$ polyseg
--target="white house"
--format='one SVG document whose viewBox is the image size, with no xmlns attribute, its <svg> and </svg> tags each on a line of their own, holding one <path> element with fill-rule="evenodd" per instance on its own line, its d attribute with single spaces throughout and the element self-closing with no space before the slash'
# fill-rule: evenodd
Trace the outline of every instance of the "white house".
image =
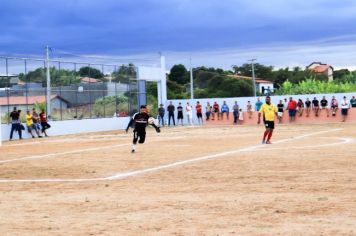
<svg viewBox="0 0 356 236">
<path fill-rule="evenodd" d="M 331 65 L 320 63 L 322 62 L 314 62 L 307 66 L 307 70 L 308 69 L 315 73 L 321 74 L 325 74 L 328 78 L 329 81 L 333 81 L 333 73 L 334 69 Z"/>
</svg>

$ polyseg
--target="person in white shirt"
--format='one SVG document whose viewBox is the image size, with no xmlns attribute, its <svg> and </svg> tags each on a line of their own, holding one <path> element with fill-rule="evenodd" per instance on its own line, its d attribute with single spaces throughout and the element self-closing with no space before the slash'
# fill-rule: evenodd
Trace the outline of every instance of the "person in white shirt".
<svg viewBox="0 0 356 236">
<path fill-rule="evenodd" d="M 342 118 L 342 122 L 345 122 L 346 120 L 346 118 L 348 114 L 348 109 L 350 108 L 350 104 L 347 102 L 346 97 L 347 96 L 344 96 L 342 101 L 341 104 L 341 110 Z"/>
<path fill-rule="evenodd" d="M 186 109 L 187 118 L 188 124 L 193 125 L 192 109 L 192 106 L 188 103 L 190 102 L 187 102 Z"/>
</svg>

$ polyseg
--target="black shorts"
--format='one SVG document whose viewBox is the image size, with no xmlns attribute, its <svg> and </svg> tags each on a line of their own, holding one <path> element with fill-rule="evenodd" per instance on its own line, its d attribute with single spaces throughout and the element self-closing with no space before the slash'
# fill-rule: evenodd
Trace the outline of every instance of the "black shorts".
<svg viewBox="0 0 356 236">
<path fill-rule="evenodd" d="M 265 122 L 265 127 L 270 129 L 274 129 L 274 121 L 265 121 L 264 124 Z"/>
<path fill-rule="evenodd" d="M 202 118 L 202 113 L 197 113 L 197 118 Z"/>
<path fill-rule="evenodd" d="M 182 112 L 178 112 L 177 117 L 177 119 L 183 119 L 183 113 Z"/>
<path fill-rule="evenodd" d="M 348 113 L 348 109 L 343 109 L 345 108 L 341 109 L 341 111 L 342 115 L 346 116 Z"/>
</svg>

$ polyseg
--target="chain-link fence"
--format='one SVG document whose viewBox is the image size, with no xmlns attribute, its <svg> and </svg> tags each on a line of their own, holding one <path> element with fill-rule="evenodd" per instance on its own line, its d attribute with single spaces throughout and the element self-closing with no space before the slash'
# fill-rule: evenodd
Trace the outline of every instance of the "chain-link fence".
<svg viewBox="0 0 356 236">
<path fill-rule="evenodd" d="M 2 113 L 2 122 L 6 124 L 9 120 L 9 115 L 15 106 L 18 110 L 22 110 L 21 119 L 24 121 L 25 112 L 35 107 L 37 111 L 46 110 L 48 99 L 50 97 L 51 111 L 46 111 L 50 119 L 55 120 L 82 119 L 119 116 L 126 116 L 136 111 L 140 101 L 140 96 L 145 95 L 145 81 L 137 81 L 137 67 L 130 65 L 114 65 L 58 61 L 50 60 L 49 63 L 51 86 L 50 90 L 47 89 L 47 82 L 45 60 L 41 59 L 26 58 L 0 57 L 0 102 Z M 51 96 L 46 96 L 49 90 Z"/>
</svg>

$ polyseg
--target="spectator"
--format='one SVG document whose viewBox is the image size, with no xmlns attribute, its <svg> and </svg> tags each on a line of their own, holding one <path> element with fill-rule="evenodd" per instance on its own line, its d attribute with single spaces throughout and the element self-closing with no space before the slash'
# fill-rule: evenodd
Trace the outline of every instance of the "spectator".
<svg viewBox="0 0 356 236">
<path fill-rule="evenodd" d="M 350 99 L 350 104 L 352 108 L 356 107 L 356 100 L 355 96 L 352 96 L 352 99 Z"/>
<path fill-rule="evenodd" d="M 282 99 L 281 101 L 280 99 L 279 104 L 277 104 L 277 112 L 278 110 L 277 114 L 279 122 L 280 123 L 282 123 L 283 116 L 284 110 L 284 105 Z"/>
<path fill-rule="evenodd" d="M 241 107 L 239 110 L 239 112 L 238 119 L 241 125 L 243 123 L 244 117 L 243 112 Z"/>
<path fill-rule="evenodd" d="M 247 105 L 246 109 L 247 107 L 247 111 L 249 119 L 253 118 L 252 117 L 252 106 L 250 101 L 248 101 Z"/>
<path fill-rule="evenodd" d="M 305 102 L 306 112 L 306 116 L 309 117 L 311 109 L 311 102 L 308 97 Z"/>
<path fill-rule="evenodd" d="M 312 101 L 312 107 L 316 117 L 318 117 L 319 113 L 319 99 L 318 101 L 316 97 L 314 97 L 314 99 Z"/>
<path fill-rule="evenodd" d="M 40 122 L 40 118 L 38 114 L 39 113 L 37 113 L 35 108 L 33 108 L 32 111 L 33 122 L 39 132 L 42 128 Z"/>
<path fill-rule="evenodd" d="M 226 113 L 227 121 L 229 118 L 229 107 L 226 103 L 226 101 L 224 101 L 222 106 L 221 109 L 221 119 L 223 120 L 224 113 Z"/>
<path fill-rule="evenodd" d="M 329 113 L 328 102 L 325 97 L 324 95 L 321 101 L 320 100 L 321 110 L 326 110 L 327 116 L 328 117 L 329 117 Z"/>
<path fill-rule="evenodd" d="M 119 110 L 115 110 L 117 111 L 113 114 L 113 117 L 120 117 L 120 115 Z"/>
<path fill-rule="evenodd" d="M 193 126 L 193 122 L 192 111 L 192 107 L 189 103 L 188 101 L 186 107 L 187 120 L 188 124 L 191 124 L 189 125 Z"/>
<path fill-rule="evenodd" d="M 212 119 L 213 121 L 215 117 L 215 113 L 217 115 L 217 119 L 220 120 L 220 113 L 219 115 L 220 111 L 220 108 L 218 103 L 216 102 L 214 102 L 213 106 Z"/>
<path fill-rule="evenodd" d="M 237 124 L 237 121 L 239 117 L 239 106 L 236 100 L 235 103 L 233 107 L 233 114 L 234 120 L 234 124 Z"/>
<path fill-rule="evenodd" d="M 295 120 L 296 110 L 297 106 L 297 102 L 295 100 L 294 101 L 292 97 L 289 98 L 288 108 L 289 118 L 289 122 L 294 122 Z"/>
<path fill-rule="evenodd" d="M 212 107 L 209 102 L 207 102 L 206 109 L 206 120 L 209 120 L 210 118 Z"/>
<path fill-rule="evenodd" d="M 174 127 L 175 125 L 175 120 L 174 115 L 175 107 L 170 100 L 170 103 L 167 108 L 168 114 L 168 126 L 170 126 L 170 123 L 172 117 L 173 125 Z"/>
<path fill-rule="evenodd" d="M 297 110 L 300 118 L 302 116 L 304 109 L 304 104 L 302 100 L 303 99 L 298 99 L 297 108 Z"/>
<path fill-rule="evenodd" d="M 47 117 L 44 109 L 42 109 L 41 113 L 39 115 L 41 123 L 42 128 L 41 132 L 45 134 L 45 137 L 49 137 L 48 136 L 46 132 L 46 129 L 49 129 L 51 127 L 47 122 Z"/>
<path fill-rule="evenodd" d="M 128 115 L 126 111 L 122 110 L 119 112 L 119 117 L 126 117 Z"/>
<path fill-rule="evenodd" d="M 183 108 L 181 104 L 181 102 L 179 102 L 179 105 L 177 107 L 177 121 L 178 125 L 180 120 L 181 122 L 182 127 L 183 125 Z"/>
<path fill-rule="evenodd" d="M 203 125 L 202 110 L 202 106 L 198 100 L 196 106 L 196 111 L 198 122 L 199 125 Z"/>
<path fill-rule="evenodd" d="M 31 134 L 32 138 L 36 138 L 35 137 L 32 132 L 32 130 L 34 130 L 38 137 L 38 138 L 42 138 L 42 136 L 40 136 L 39 132 L 36 126 L 33 121 L 33 116 L 31 115 L 29 110 L 27 110 L 26 119 L 26 124 L 28 132 Z"/>
<path fill-rule="evenodd" d="M 287 98 L 284 98 L 284 110 L 288 110 L 288 102 Z"/>
<path fill-rule="evenodd" d="M 336 115 L 338 108 L 338 102 L 336 98 L 334 97 L 336 96 L 333 96 L 331 102 L 331 104 L 332 116 L 336 116 Z"/>
<path fill-rule="evenodd" d="M 260 98 L 257 98 L 257 102 L 255 104 L 255 111 L 257 111 L 257 113 L 260 109 L 263 103 L 260 101 Z"/>
<path fill-rule="evenodd" d="M 345 122 L 348 114 L 348 109 L 350 108 L 350 104 L 347 102 L 346 97 L 347 96 L 344 96 L 342 101 L 341 104 L 341 110 L 342 118 L 342 122 Z"/>
<path fill-rule="evenodd" d="M 164 109 L 163 104 L 160 104 L 160 106 L 158 110 L 159 125 L 160 123 L 162 127 L 163 125 L 164 127 L 164 122 L 165 108 Z"/>
<path fill-rule="evenodd" d="M 13 107 L 13 111 L 10 113 L 11 123 L 10 139 L 9 140 L 11 141 L 13 137 L 13 132 L 16 131 L 17 131 L 19 135 L 19 139 L 22 139 L 22 133 L 20 117 L 21 110 L 17 110 L 17 108 L 15 107 Z"/>
</svg>

